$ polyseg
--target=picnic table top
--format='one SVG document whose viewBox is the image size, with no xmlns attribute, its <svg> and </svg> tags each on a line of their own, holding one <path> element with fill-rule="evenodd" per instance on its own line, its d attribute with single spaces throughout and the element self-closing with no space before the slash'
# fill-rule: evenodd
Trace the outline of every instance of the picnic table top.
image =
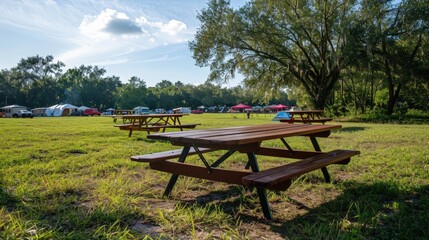
<svg viewBox="0 0 429 240">
<path fill-rule="evenodd" d="M 141 115 L 137 114 L 132 114 L 134 115 L 121 115 L 120 117 L 124 119 L 143 119 L 151 117 L 152 118 L 172 117 L 181 117 L 185 114 L 145 114 Z"/>
<path fill-rule="evenodd" d="M 276 123 L 272 124 L 265 124 L 249 126 L 232 127 L 211 129 L 197 130 L 182 132 L 171 132 L 167 133 L 151 134 L 147 136 L 150 139 L 156 139 L 167 140 L 176 145 L 189 145 L 221 147 L 229 148 L 227 146 L 242 145 L 253 143 L 259 143 L 266 140 L 276 139 L 294 136 L 309 136 L 318 134 L 325 137 L 329 136 L 331 130 L 341 128 L 341 125 L 323 125 L 291 124 Z"/>
<path fill-rule="evenodd" d="M 285 112 L 292 113 L 303 114 L 320 113 L 324 113 L 324 110 L 289 110 Z"/>
</svg>

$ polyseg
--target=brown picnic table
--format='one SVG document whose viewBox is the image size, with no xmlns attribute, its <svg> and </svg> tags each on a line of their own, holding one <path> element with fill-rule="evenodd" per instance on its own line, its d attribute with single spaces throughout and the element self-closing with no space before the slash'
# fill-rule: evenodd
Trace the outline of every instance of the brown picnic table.
<svg viewBox="0 0 429 240">
<path fill-rule="evenodd" d="M 122 115 L 123 116 L 126 115 L 131 115 L 133 114 L 133 110 L 118 109 L 113 111 L 113 115 L 110 116 L 113 118 L 113 122 L 115 122 L 116 123 L 118 119 L 121 119 L 123 120 L 123 123 L 126 123 L 127 121 L 126 119 L 122 119 Z"/>
<path fill-rule="evenodd" d="M 328 152 L 322 152 L 317 141 L 317 137 L 328 137 L 332 130 L 342 128 L 339 125 L 282 124 L 281 123 L 199 130 L 180 132 L 158 133 L 148 135 L 149 139 L 167 140 L 173 145 L 181 146 L 181 149 L 130 157 L 132 161 L 148 162 L 151 169 L 173 173 L 163 195 L 168 196 L 171 192 L 177 180 L 179 175 L 246 186 L 252 188 L 256 188 L 265 218 L 271 219 L 272 215 L 266 195 L 266 190 L 285 190 L 289 188 L 294 178 L 311 171 L 321 169 L 326 181 L 330 181 L 329 173 L 326 167 L 331 164 L 347 164 L 351 157 L 360 152 L 352 150 L 336 150 Z M 269 156 L 301 160 L 260 171 L 256 156 Z M 286 138 L 297 136 L 309 137 L 315 151 L 294 150 L 287 142 Z M 245 155 L 247 163 L 243 170 L 219 168 L 222 163 L 235 153 Z M 263 146 L 262 142 L 276 139 L 282 142 L 285 147 L 277 148 Z M 185 163 L 187 156 L 198 154 L 201 161 L 199 165 Z M 211 161 L 203 153 L 224 150 L 222 156 Z M 177 158 L 179 161 L 170 161 Z"/>
<path fill-rule="evenodd" d="M 290 119 L 280 119 L 280 122 L 295 123 L 310 123 L 308 124 L 315 123 L 320 123 L 324 124 L 329 121 L 332 121 L 332 118 L 328 118 L 324 117 L 323 118 L 324 110 L 292 110 L 288 111 L 285 111 L 291 115 Z"/>
<path fill-rule="evenodd" d="M 143 115 L 125 115 L 120 117 L 127 123 L 115 125 L 115 127 L 119 127 L 120 130 L 125 130 L 129 131 L 129 137 L 131 137 L 133 131 L 145 131 L 149 133 L 152 132 L 157 132 L 161 130 L 161 128 L 164 133 L 166 128 L 177 128 L 182 131 L 186 128 L 195 128 L 198 124 L 193 123 L 191 124 L 182 124 L 180 119 L 184 114 L 147 114 Z"/>
</svg>

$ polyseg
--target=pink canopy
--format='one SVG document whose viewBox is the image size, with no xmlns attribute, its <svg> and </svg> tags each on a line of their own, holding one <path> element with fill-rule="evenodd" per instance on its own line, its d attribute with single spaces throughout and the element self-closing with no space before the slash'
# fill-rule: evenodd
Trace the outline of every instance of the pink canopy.
<svg viewBox="0 0 429 240">
<path fill-rule="evenodd" d="M 277 104 L 279 105 L 275 105 L 268 107 L 272 110 L 280 110 L 287 109 L 288 107 L 288 106 L 281 104 Z"/>
<path fill-rule="evenodd" d="M 247 109 L 252 108 L 252 107 L 241 103 L 240 104 L 230 107 L 234 110 Z"/>
</svg>

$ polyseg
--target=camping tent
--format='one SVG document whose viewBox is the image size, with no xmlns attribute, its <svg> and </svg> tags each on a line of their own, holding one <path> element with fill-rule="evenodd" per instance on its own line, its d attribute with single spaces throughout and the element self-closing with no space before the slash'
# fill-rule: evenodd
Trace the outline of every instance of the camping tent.
<svg viewBox="0 0 429 240">
<path fill-rule="evenodd" d="M 78 110 L 78 107 L 75 106 L 70 104 L 55 104 L 57 105 L 50 106 L 50 107 L 46 109 L 46 115 L 49 116 L 69 116 L 71 115 Z"/>
<path fill-rule="evenodd" d="M 250 109 L 253 107 L 244 104 L 240 103 L 240 104 L 230 107 L 234 110 Z"/>
<path fill-rule="evenodd" d="M 279 105 L 273 105 L 268 108 L 272 111 L 277 111 L 284 110 L 288 108 L 288 106 L 281 104 L 277 104 Z"/>
<path fill-rule="evenodd" d="M 233 110 L 242 112 L 247 109 L 251 110 L 252 107 L 241 103 L 239 104 L 231 107 L 232 111 Z"/>
</svg>

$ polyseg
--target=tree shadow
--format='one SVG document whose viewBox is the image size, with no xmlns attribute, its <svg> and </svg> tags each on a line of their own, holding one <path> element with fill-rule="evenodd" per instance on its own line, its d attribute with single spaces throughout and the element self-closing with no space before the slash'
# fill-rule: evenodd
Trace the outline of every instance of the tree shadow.
<svg viewBox="0 0 429 240">
<path fill-rule="evenodd" d="M 270 203 L 273 213 L 273 220 L 264 220 L 258 197 L 254 191 L 249 196 L 244 187 L 232 186 L 225 190 L 213 191 L 207 194 L 199 196 L 194 200 L 180 201 L 186 207 L 191 208 L 196 205 L 204 207 L 208 204 L 215 205 L 234 218 L 253 226 L 257 223 L 266 225 L 269 231 L 277 233 L 285 239 L 384 239 L 429 239 L 429 228 L 422 226 L 429 226 L 429 186 L 424 186 L 410 190 L 406 190 L 397 183 L 381 182 L 370 184 L 364 184 L 356 182 L 344 183 L 345 191 L 333 200 L 312 208 L 304 201 L 286 197 Z M 306 213 L 290 219 L 281 215 L 285 210 L 281 204 L 285 201 Z M 254 211 L 246 211 L 238 212 L 243 205 L 248 209 L 254 209 Z"/>
<path fill-rule="evenodd" d="M 346 128 L 342 128 L 337 131 L 344 132 L 351 132 L 362 131 L 366 129 L 365 127 L 344 127 Z"/>
<path fill-rule="evenodd" d="M 305 214 L 290 220 L 282 221 L 280 216 L 275 217 L 274 221 L 270 224 L 272 231 L 280 233 L 283 237 L 288 238 L 292 236 L 299 236 L 304 239 L 316 238 L 331 239 L 329 238 L 352 239 L 429 239 L 429 229 L 421 226 L 429 226 L 429 186 L 423 186 L 415 189 L 405 190 L 399 184 L 380 182 L 371 185 L 354 182 L 349 183 L 342 195 L 341 195 L 334 200 L 323 204 L 315 208 L 311 209 Z"/>
</svg>

